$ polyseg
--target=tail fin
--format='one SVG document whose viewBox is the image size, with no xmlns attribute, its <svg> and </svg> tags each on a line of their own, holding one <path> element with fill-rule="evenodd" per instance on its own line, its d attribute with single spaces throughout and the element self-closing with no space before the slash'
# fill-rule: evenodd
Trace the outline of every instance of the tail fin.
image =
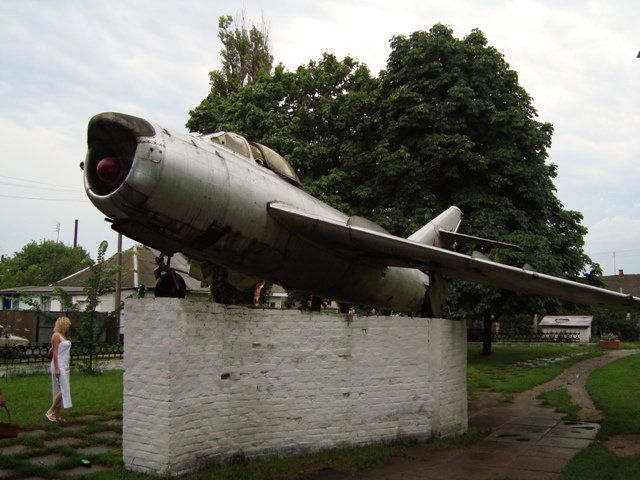
<svg viewBox="0 0 640 480">
<path fill-rule="evenodd" d="M 457 232 L 462 222 L 462 212 L 458 207 L 452 206 L 407 238 L 407 239 L 423 244 L 441 248 L 449 248 L 453 242 L 441 233 L 450 232 Z"/>
<path fill-rule="evenodd" d="M 493 248 L 502 248 L 512 250 L 522 250 L 519 246 L 487 239 L 456 233 L 462 222 L 462 212 L 458 207 L 452 206 L 439 215 L 434 219 L 409 237 L 408 239 L 424 244 L 440 248 L 451 248 L 454 243 L 468 243 Z"/>
</svg>

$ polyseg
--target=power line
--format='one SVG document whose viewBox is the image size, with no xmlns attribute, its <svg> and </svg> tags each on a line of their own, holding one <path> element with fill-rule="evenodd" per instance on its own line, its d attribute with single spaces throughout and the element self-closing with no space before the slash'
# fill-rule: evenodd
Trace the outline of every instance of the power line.
<svg viewBox="0 0 640 480">
<path fill-rule="evenodd" d="M 0 197 L 9 198 L 29 200 L 44 201 L 50 201 L 73 202 L 77 202 L 85 200 L 84 198 L 72 199 L 66 199 L 46 198 L 26 197 L 20 196 L 4 195 L 0 194 Z"/>
<path fill-rule="evenodd" d="M 38 185 L 44 185 L 48 186 L 61 188 L 73 190 L 84 190 L 78 187 L 73 187 L 65 185 L 61 185 L 48 183 L 14 177 L 4 175 L 0 175 L 0 177 L 12 180 L 16 180 L 21 182 L 37 184 Z M 13 185 L 18 186 L 30 188 L 34 188 L 35 187 L 30 187 L 26 185 Z M 9 185 L 13 184 L 4 183 L 3 183 Z"/>
<path fill-rule="evenodd" d="M 622 256 L 624 257 L 640 255 L 640 249 L 635 249 L 631 250 L 617 250 L 613 251 L 601 252 L 590 254 L 590 256 L 614 256 L 618 257 Z"/>
<path fill-rule="evenodd" d="M 21 185 L 13 183 L 0 181 L 0 185 L 7 185 L 13 187 L 32 189 L 53 191 L 64 192 L 77 192 L 82 189 L 71 187 L 49 187 L 37 185 Z"/>
</svg>

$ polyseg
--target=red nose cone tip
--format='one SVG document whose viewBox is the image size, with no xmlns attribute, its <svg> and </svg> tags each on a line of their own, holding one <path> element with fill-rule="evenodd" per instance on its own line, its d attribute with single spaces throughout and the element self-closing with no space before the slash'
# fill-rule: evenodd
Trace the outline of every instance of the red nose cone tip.
<svg viewBox="0 0 640 480">
<path fill-rule="evenodd" d="M 105 157 L 98 163 L 97 168 L 97 172 L 98 176 L 101 180 L 107 184 L 111 184 L 117 180 L 121 171 L 121 164 L 120 160 L 116 157 Z"/>
</svg>

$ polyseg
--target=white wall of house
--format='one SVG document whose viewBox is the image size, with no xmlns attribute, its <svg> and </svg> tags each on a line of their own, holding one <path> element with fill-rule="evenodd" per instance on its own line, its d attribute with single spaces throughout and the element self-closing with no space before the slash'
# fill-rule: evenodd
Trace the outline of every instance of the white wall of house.
<svg viewBox="0 0 640 480">
<path fill-rule="evenodd" d="M 544 333 L 569 333 L 578 332 L 580 336 L 579 343 L 589 343 L 591 336 L 591 327 L 571 326 L 566 327 L 550 326 L 541 326 L 541 331 Z"/>
<path fill-rule="evenodd" d="M 63 310 L 60 296 L 51 293 L 51 294 L 32 296 L 38 303 L 41 310 L 46 311 L 58 312 Z M 97 312 L 110 312 L 115 310 L 115 297 L 112 293 L 101 297 L 96 308 Z M 2 297 L 10 300 L 10 310 L 30 310 L 33 308 L 19 296 Z M 88 296 L 84 294 L 71 295 L 72 302 L 78 306 L 80 310 L 84 310 Z M 1 310 L 6 302 L 1 302 L 0 308 Z"/>
</svg>

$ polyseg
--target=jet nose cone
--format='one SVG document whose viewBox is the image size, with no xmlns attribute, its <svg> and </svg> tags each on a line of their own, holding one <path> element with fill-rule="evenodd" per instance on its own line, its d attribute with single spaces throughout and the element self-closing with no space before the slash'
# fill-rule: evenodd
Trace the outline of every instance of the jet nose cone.
<svg viewBox="0 0 640 480">
<path fill-rule="evenodd" d="M 96 168 L 97 174 L 101 181 L 108 185 L 114 184 L 119 177 L 122 169 L 122 165 L 119 159 L 113 156 L 108 156 L 99 161 Z"/>
</svg>

